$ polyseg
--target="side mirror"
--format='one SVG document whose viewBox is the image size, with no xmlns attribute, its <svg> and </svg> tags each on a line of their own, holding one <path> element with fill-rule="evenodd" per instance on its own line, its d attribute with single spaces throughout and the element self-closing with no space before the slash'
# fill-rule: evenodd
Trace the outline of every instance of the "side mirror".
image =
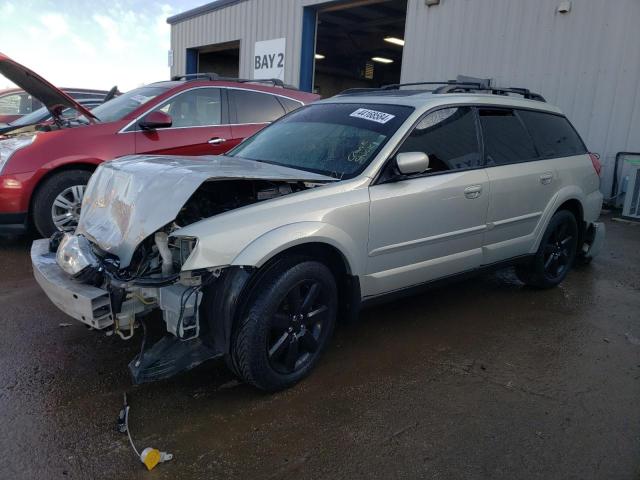
<svg viewBox="0 0 640 480">
<path fill-rule="evenodd" d="M 406 175 L 417 174 L 425 172 L 429 167 L 429 158 L 427 154 L 422 152 L 405 152 L 397 154 L 396 159 L 397 167 L 401 174 Z"/>
<path fill-rule="evenodd" d="M 138 123 L 139 127 L 143 130 L 152 130 L 171 127 L 172 125 L 172 120 L 171 116 L 163 112 L 159 111 L 153 111 L 147 115 Z"/>
</svg>

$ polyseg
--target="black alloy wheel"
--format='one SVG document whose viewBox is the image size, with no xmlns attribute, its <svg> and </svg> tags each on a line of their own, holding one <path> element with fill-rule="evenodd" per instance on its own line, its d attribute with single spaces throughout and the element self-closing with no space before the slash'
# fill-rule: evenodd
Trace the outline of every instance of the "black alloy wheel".
<svg viewBox="0 0 640 480">
<path fill-rule="evenodd" d="M 570 261 L 575 251 L 575 233 L 569 227 L 567 222 L 562 222 L 553 230 L 546 243 L 543 248 L 544 270 L 545 275 L 551 282 L 563 276 L 570 267 Z"/>
<path fill-rule="evenodd" d="M 275 391 L 290 387 L 308 375 L 318 362 L 333 332 L 337 315 L 338 293 L 335 279 L 331 271 L 325 264 L 307 257 L 297 255 L 280 259 L 263 268 L 243 303 L 226 360 L 231 369 L 242 379 L 262 390 Z"/>
<path fill-rule="evenodd" d="M 301 370 L 312 360 L 328 331 L 326 324 L 329 316 L 329 301 L 326 297 L 327 293 L 319 282 L 314 280 L 304 280 L 291 288 L 272 317 L 267 348 L 270 364 L 275 371 L 288 374 Z"/>
<path fill-rule="evenodd" d="M 569 272 L 575 260 L 578 241 L 578 224 L 574 215 L 570 211 L 560 210 L 553 215 L 542 238 L 537 252 L 531 262 L 517 267 L 516 272 L 521 281 L 530 286 L 537 288 L 551 288 L 561 283 Z"/>
</svg>

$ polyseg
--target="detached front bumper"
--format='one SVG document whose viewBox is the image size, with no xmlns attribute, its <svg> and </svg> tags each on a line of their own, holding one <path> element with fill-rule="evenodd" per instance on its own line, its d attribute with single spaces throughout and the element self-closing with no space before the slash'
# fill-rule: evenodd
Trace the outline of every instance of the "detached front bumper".
<svg viewBox="0 0 640 480">
<path fill-rule="evenodd" d="M 105 290 L 77 282 L 68 277 L 66 273 L 57 265 L 55 253 L 49 252 L 49 243 L 47 239 L 33 241 L 31 252 L 31 257 L 34 274 L 36 280 L 49 298 L 57 307 L 68 315 L 85 324 L 97 329 L 105 329 L 114 323 L 109 292 Z"/>
</svg>

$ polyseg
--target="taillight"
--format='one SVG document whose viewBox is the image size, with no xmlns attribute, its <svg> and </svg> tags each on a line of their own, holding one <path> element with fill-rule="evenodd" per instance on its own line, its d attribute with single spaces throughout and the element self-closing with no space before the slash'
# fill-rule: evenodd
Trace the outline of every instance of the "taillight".
<svg viewBox="0 0 640 480">
<path fill-rule="evenodd" d="M 599 155 L 596 153 L 589 153 L 593 166 L 594 170 L 595 170 L 597 175 L 600 176 L 602 168 Z"/>
</svg>

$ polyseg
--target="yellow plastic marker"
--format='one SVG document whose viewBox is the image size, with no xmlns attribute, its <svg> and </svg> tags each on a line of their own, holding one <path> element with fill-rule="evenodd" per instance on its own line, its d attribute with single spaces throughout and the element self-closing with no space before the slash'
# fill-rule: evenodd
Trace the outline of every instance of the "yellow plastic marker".
<svg viewBox="0 0 640 480">
<path fill-rule="evenodd" d="M 171 460 L 174 456 L 165 452 L 161 452 L 157 449 L 149 447 L 146 447 L 140 455 L 140 458 L 149 471 L 153 469 L 159 463 Z"/>
</svg>

